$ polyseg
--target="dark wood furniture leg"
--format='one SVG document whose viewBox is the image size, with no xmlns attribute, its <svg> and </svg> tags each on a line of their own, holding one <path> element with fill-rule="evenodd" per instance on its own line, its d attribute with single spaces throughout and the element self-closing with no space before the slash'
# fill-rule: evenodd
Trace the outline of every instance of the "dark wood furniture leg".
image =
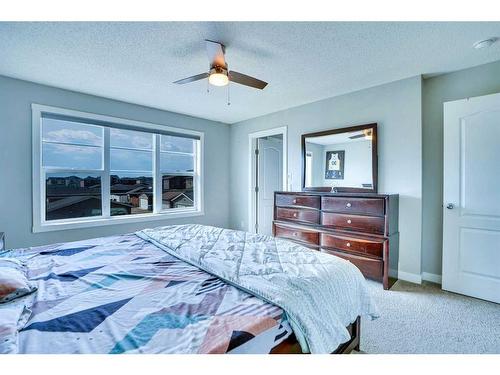
<svg viewBox="0 0 500 375">
<path fill-rule="evenodd" d="M 347 328 L 351 336 L 350 340 L 340 345 L 332 354 L 349 354 L 353 350 L 359 351 L 360 341 L 360 317 L 358 317 L 355 322 L 345 328 Z M 300 346 L 294 334 L 293 334 L 280 344 L 273 348 L 270 354 L 304 354 L 301 350 Z"/>
<path fill-rule="evenodd" d="M 351 335 L 351 339 L 345 343 L 341 344 L 332 354 L 349 354 L 353 350 L 359 351 L 360 339 L 360 317 L 358 317 L 354 323 L 347 327 Z"/>
</svg>

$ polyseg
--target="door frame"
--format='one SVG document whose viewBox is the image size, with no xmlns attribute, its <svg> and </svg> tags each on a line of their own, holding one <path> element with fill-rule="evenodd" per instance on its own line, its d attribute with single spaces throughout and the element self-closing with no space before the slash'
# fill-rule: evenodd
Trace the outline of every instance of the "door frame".
<svg viewBox="0 0 500 375">
<path fill-rule="evenodd" d="M 255 210 L 257 203 L 255 198 L 256 172 L 256 158 L 254 150 L 255 150 L 256 144 L 258 138 L 266 137 L 276 135 L 282 135 L 283 141 L 283 152 L 282 171 L 283 191 L 287 190 L 288 183 L 287 150 L 288 152 L 287 131 L 287 126 L 280 127 L 249 133 L 248 138 L 248 168 L 249 174 L 248 179 L 249 183 L 248 190 L 248 218 L 247 231 L 251 233 L 256 233 L 255 226 L 256 219 Z"/>
<path fill-rule="evenodd" d="M 452 130 L 457 130 L 462 119 L 481 112 L 498 111 L 498 104 L 500 97 L 500 93 L 491 94 L 450 101 L 443 103 L 443 180 L 442 207 L 443 213 L 442 244 L 442 289 L 452 292 L 497 303 L 498 296 L 493 293 L 485 293 L 483 289 L 479 294 L 473 287 L 464 287 L 459 278 L 459 258 L 455 263 L 450 259 L 452 255 L 460 256 L 461 248 L 460 228 L 486 231 L 491 230 L 472 225 L 460 227 L 460 217 L 472 216 L 487 217 L 489 215 L 468 214 L 463 212 L 464 207 L 462 207 L 464 191 L 456 180 L 462 180 L 462 167 L 463 163 L 461 151 L 464 146 L 461 137 L 462 129 L 458 128 L 458 139 L 459 145 L 447 143 L 447 138 Z M 458 161 L 459 173 L 455 176 L 451 172 L 451 166 L 446 163 L 452 159 Z M 458 226 L 457 234 L 449 230 L 447 224 Z M 448 203 L 454 204 L 453 212 L 449 212 L 447 208 Z M 457 254 L 453 254 L 449 249 L 458 248 Z M 456 177 L 455 183 L 450 177 Z"/>
</svg>

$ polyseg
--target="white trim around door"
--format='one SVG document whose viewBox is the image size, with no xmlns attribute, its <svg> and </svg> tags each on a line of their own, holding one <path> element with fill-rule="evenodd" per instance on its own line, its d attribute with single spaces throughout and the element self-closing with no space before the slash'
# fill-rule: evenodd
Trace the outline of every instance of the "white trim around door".
<svg viewBox="0 0 500 375">
<path fill-rule="evenodd" d="M 256 233 L 255 222 L 256 224 L 255 208 L 256 202 L 255 195 L 256 177 L 255 148 L 257 139 L 264 137 L 276 135 L 282 135 L 283 139 L 283 164 L 282 162 L 283 170 L 283 191 L 287 191 L 288 181 L 287 153 L 288 155 L 287 126 L 285 126 L 275 128 L 251 133 L 248 136 L 248 168 L 249 174 L 248 179 L 249 183 L 248 190 L 248 219 L 247 232 Z"/>
</svg>

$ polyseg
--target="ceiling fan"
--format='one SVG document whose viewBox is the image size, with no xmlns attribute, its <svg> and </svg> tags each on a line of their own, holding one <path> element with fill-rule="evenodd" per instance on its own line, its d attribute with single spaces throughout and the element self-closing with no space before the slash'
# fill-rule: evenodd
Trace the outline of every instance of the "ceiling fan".
<svg viewBox="0 0 500 375">
<path fill-rule="evenodd" d="M 227 62 L 225 60 L 225 46 L 220 43 L 208 40 L 205 40 L 207 53 L 210 65 L 209 72 L 199 74 L 173 82 L 176 84 L 184 84 L 189 83 L 207 78 L 209 83 L 215 86 L 224 86 L 231 82 L 232 82 L 258 89 L 264 89 L 268 83 L 258 79 L 235 71 L 229 71 Z"/>
</svg>

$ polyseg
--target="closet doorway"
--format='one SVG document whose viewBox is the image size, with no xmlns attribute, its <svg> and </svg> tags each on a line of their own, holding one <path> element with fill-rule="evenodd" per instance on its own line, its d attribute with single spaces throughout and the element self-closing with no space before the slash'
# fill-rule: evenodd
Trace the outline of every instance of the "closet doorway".
<svg viewBox="0 0 500 375">
<path fill-rule="evenodd" d="M 250 165 L 249 220 L 248 232 L 268 235 L 272 235 L 272 228 L 274 200 L 274 191 L 285 191 L 287 186 L 286 149 L 286 127 L 282 127 L 249 134 Z"/>
</svg>

